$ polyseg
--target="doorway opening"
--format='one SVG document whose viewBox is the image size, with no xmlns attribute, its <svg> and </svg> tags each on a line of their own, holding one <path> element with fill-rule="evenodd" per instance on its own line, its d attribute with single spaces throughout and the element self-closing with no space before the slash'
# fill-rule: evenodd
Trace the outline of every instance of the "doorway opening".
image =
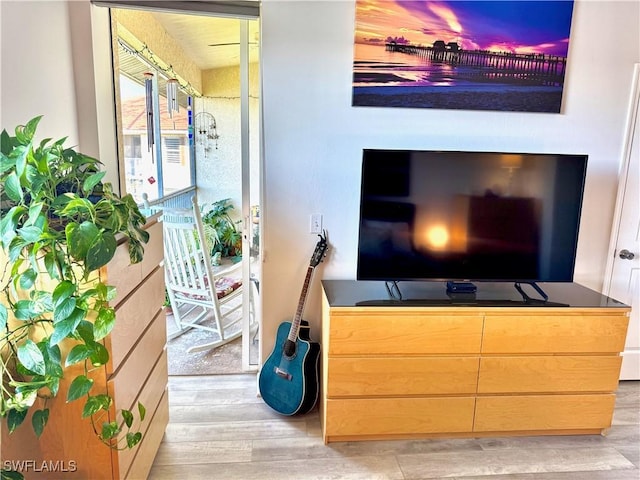
<svg viewBox="0 0 640 480">
<path fill-rule="evenodd" d="M 260 266 L 261 262 L 260 221 L 261 193 L 259 19 L 238 16 L 122 8 L 111 8 L 111 19 L 121 190 L 131 194 L 153 212 L 170 207 L 188 208 L 194 195 L 205 219 L 223 205 L 233 232 L 216 234 L 218 251 L 230 261 L 240 263 L 243 288 L 242 303 L 242 334 L 238 339 L 209 351 L 186 353 L 190 346 L 201 343 L 206 331 L 197 329 L 177 332 L 169 314 L 167 324 L 168 332 L 169 374 L 180 375 L 238 373 L 257 370 L 260 354 L 259 335 L 250 328 L 250 316 L 255 317 L 260 325 Z"/>
</svg>

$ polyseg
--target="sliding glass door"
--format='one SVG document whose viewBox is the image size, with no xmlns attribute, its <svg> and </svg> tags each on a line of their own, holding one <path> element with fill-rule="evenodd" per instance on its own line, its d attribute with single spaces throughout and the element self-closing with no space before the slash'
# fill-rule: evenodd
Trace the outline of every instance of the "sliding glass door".
<svg viewBox="0 0 640 480">
<path fill-rule="evenodd" d="M 260 78 L 259 50 L 259 25 L 257 20 L 240 20 L 240 73 L 242 164 L 242 197 L 244 229 L 243 227 L 243 252 L 247 252 L 243 266 L 243 283 L 251 287 L 249 296 L 245 298 L 245 310 L 249 309 L 257 319 L 261 318 L 259 295 L 260 295 L 261 267 L 262 258 L 261 249 L 261 218 L 260 214 L 261 196 L 261 173 L 260 122 L 261 116 L 259 83 L 255 80 Z M 257 368 L 261 357 L 258 328 L 259 322 L 245 322 L 243 334 L 243 366 L 247 369 Z"/>
<path fill-rule="evenodd" d="M 246 15 L 236 17 L 231 14 L 220 16 L 177 12 L 174 7 L 170 13 L 155 9 L 112 9 L 112 32 L 116 32 L 114 47 L 115 90 L 119 94 L 116 109 L 120 130 L 119 137 L 123 190 L 134 195 L 138 201 L 166 203 L 167 196 L 192 186 L 204 212 L 221 201 L 231 206 L 230 215 L 241 234 L 241 253 L 243 285 L 242 371 L 257 370 L 260 357 L 259 339 L 261 276 L 261 166 L 259 34 L 259 20 Z M 162 32 L 162 41 L 158 41 L 158 32 Z"/>
</svg>

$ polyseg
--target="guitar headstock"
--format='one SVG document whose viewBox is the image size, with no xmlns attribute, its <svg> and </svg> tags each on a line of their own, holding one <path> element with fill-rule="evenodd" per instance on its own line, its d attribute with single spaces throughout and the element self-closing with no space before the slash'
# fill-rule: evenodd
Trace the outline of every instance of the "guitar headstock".
<svg viewBox="0 0 640 480">
<path fill-rule="evenodd" d="M 318 235 L 319 239 L 317 243 L 314 251 L 310 261 L 310 266 L 314 267 L 318 265 L 324 258 L 327 254 L 328 246 L 327 239 L 326 230 L 323 230 L 323 233 Z"/>
</svg>

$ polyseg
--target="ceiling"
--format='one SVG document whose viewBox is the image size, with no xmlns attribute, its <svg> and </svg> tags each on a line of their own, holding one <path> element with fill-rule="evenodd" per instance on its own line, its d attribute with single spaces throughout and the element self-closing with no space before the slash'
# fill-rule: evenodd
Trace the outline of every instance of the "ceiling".
<svg viewBox="0 0 640 480">
<path fill-rule="evenodd" d="M 238 65 L 240 61 L 240 19 L 234 18 L 157 12 L 153 12 L 153 16 L 172 38 L 179 44 L 190 59 L 202 70 Z M 249 20 L 249 56 L 250 62 L 258 62 L 259 24 L 258 20 Z"/>
</svg>

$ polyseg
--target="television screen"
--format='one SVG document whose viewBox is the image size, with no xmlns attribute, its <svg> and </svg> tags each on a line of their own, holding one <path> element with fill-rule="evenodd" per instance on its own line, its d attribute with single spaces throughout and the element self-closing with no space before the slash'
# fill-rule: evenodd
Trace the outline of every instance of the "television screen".
<svg viewBox="0 0 640 480">
<path fill-rule="evenodd" d="M 587 159 L 585 155 L 436 151 L 381 150 L 366 149 L 363 153 L 357 270 L 357 279 L 394 281 L 405 280 L 551 282 L 571 282 L 573 275 Z"/>
</svg>

